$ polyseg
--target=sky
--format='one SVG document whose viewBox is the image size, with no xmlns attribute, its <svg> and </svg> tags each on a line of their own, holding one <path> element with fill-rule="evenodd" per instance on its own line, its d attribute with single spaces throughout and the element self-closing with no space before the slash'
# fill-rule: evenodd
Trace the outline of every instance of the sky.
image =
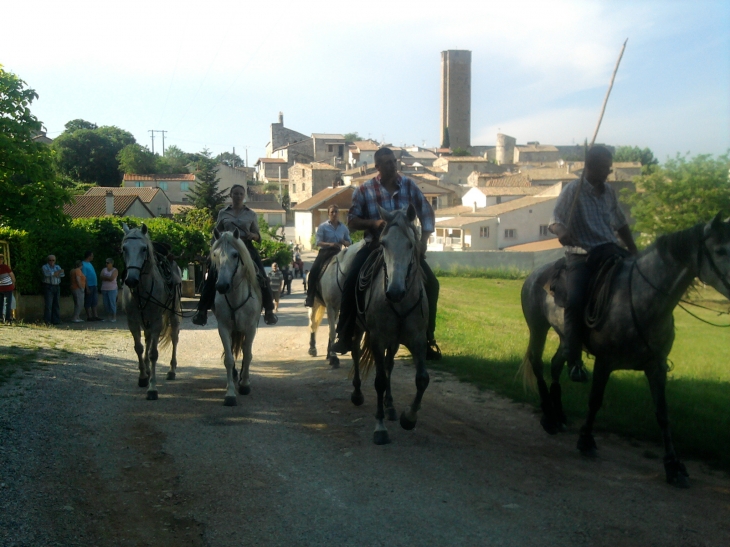
<svg viewBox="0 0 730 547">
<path fill-rule="evenodd" d="M 597 141 L 651 148 L 660 162 L 679 153 L 722 154 L 730 149 L 730 1 L 556 0 L 499 2 L 408 0 L 395 2 L 287 1 L 260 2 L 129 0 L 118 2 L 37 0 L 3 5 L 0 62 L 40 95 L 31 108 L 53 138 L 61 134 L 67 121 L 78 118 L 131 131 L 139 143 L 151 147 L 150 130 L 166 130 L 165 143 L 193 153 L 207 147 L 215 154 L 234 150 L 251 164 L 264 155 L 271 125 L 282 111 L 285 126 L 305 134 L 358 132 L 361 136 L 400 145 L 438 146 L 440 134 L 440 51 L 451 49 L 472 50 L 472 145 L 494 145 L 498 131 L 513 136 L 519 143 L 572 144 L 591 138 L 622 43 L 629 38 Z M 161 150 L 161 134 L 156 134 L 155 151 Z"/>
</svg>

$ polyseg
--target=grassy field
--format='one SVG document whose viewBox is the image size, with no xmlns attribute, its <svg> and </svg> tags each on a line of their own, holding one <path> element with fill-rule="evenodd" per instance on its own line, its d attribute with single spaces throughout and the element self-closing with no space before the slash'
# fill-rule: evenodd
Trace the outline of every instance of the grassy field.
<svg viewBox="0 0 730 547">
<path fill-rule="evenodd" d="M 442 277 L 437 332 L 444 359 L 431 367 L 452 372 L 461 379 L 519 400 L 538 404 L 538 394 L 525 392 L 516 374 L 527 348 L 528 332 L 521 310 L 520 299 L 521 280 Z M 675 313 L 676 339 L 670 358 L 674 366 L 669 375 L 667 394 L 673 438 L 680 456 L 701 457 L 726 468 L 730 468 L 730 328 L 715 328 L 702 323 L 678 308 Z M 618 372 L 611 376 L 595 427 L 633 438 L 660 441 L 660 435 L 647 382 L 643 374 L 635 372 Z M 589 386 L 570 382 L 564 373 L 562 383 L 565 411 L 574 427 L 580 425 L 586 416 Z M 718 293 L 709 290 L 694 297 L 727 311 L 727 304 Z M 557 336 L 550 330 L 544 357 L 547 378 L 550 359 L 557 348 Z M 716 317 L 713 313 L 700 311 L 702 317 L 723 324 L 730 322 L 730 316 Z M 663 450 L 658 447 L 656 456 L 662 456 Z M 592 369 L 592 361 L 585 362 Z"/>
</svg>

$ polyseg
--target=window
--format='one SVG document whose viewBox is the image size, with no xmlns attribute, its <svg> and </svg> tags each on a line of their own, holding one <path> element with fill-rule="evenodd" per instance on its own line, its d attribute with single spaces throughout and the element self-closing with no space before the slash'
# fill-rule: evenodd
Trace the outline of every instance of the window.
<svg viewBox="0 0 730 547">
<path fill-rule="evenodd" d="M 294 193 L 298 190 L 296 190 L 296 185 L 297 187 L 296 183 L 293 183 L 292 186 L 292 193 Z"/>
<path fill-rule="evenodd" d="M 181 182 L 180 186 L 180 190 L 184 192 L 190 191 L 189 190 L 189 182 Z"/>
<path fill-rule="evenodd" d="M 331 153 L 333 152 L 333 145 L 331 144 L 329 145 L 328 146 L 328 152 Z"/>
<path fill-rule="evenodd" d="M 431 205 L 434 210 L 438 208 L 438 198 L 436 197 L 432 197 L 431 200 Z"/>
<path fill-rule="evenodd" d="M 139 188 L 140 187 L 144 187 L 144 183 L 140 181 L 135 181 L 134 186 Z"/>
<path fill-rule="evenodd" d="M 459 164 L 457 167 L 458 170 L 461 171 L 463 167 L 463 165 Z"/>
<path fill-rule="evenodd" d="M 504 234 L 505 239 L 512 239 L 516 237 L 516 230 L 514 229 L 505 229 Z"/>
<path fill-rule="evenodd" d="M 161 181 L 159 182 L 158 183 L 158 187 L 162 190 L 168 190 L 168 183 L 165 181 Z"/>
<path fill-rule="evenodd" d="M 183 197 L 182 200 L 182 202 L 187 202 L 188 200 L 188 198 L 187 197 Z"/>
<path fill-rule="evenodd" d="M 501 204 L 502 202 L 502 196 L 497 196 L 496 199 L 496 204 Z"/>
<path fill-rule="evenodd" d="M 306 192 L 306 186 L 303 182 L 302 185 L 302 192 Z"/>
<path fill-rule="evenodd" d="M 540 236 L 547 236 L 548 234 L 548 225 L 540 225 L 539 230 Z"/>
<path fill-rule="evenodd" d="M 338 157 L 342 158 L 344 153 L 344 145 L 339 145 L 338 148 Z"/>
<path fill-rule="evenodd" d="M 301 176 L 304 177 L 305 177 L 305 171 L 303 168 L 301 171 Z"/>
<path fill-rule="evenodd" d="M 489 238 L 489 226 L 481 226 L 480 229 L 480 237 L 483 238 Z"/>
</svg>

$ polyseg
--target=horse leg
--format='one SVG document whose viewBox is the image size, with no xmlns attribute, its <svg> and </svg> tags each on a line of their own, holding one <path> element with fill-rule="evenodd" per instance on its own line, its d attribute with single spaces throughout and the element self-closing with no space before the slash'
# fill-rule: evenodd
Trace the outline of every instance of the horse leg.
<svg viewBox="0 0 730 547">
<path fill-rule="evenodd" d="M 546 432 L 551 435 L 557 434 L 559 430 L 560 420 L 554 404 L 554 397 L 560 402 L 560 384 L 553 374 L 553 385 L 549 392 L 543 371 L 544 367 L 542 357 L 549 325 L 545 320 L 538 325 L 530 325 L 530 336 L 526 358 L 531 366 L 536 379 L 543 414 L 540 421 L 541 425 Z M 552 364 L 556 362 L 554 356 Z"/>
<path fill-rule="evenodd" d="M 376 425 L 373 437 L 374 444 L 381 445 L 388 444 L 390 441 L 388 433 L 383 421 L 385 416 L 384 407 L 384 396 L 387 385 L 387 377 L 384 360 L 385 352 L 375 344 L 371 344 L 371 348 L 376 366 L 376 376 L 374 384 L 377 395 Z"/>
<path fill-rule="evenodd" d="M 235 361 L 232 349 L 232 336 L 229 330 L 222 325 L 222 322 L 219 322 L 219 333 L 224 350 L 224 364 L 226 368 L 227 377 L 226 392 L 224 403 L 225 406 L 237 406 L 237 400 L 235 386 L 236 385 L 233 372 L 234 371 Z"/>
<path fill-rule="evenodd" d="M 552 382 L 550 388 L 550 399 L 555 418 L 557 419 L 557 428 L 563 432 L 567 430 L 567 419 L 564 413 L 562 402 L 562 395 L 561 386 L 559 382 L 565 362 L 565 356 L 562 339 L 559 347 L 551 361 L 551 374 Z"/>
<path fill-rule="evenodd" d="M 145 349 L 141 341 L 141 333 L 139 327 L 130 328 L 134 341 L 134 348 L 138 358 L 138 366 L 139 370 L 138 385 L 140 387 L 147 387 L 149 382 L 149 374 L 148 369 L 145 365 L 146 356 L 143 356 Z"/>
<path fill-rule="evenodd" d="M 252 331 L 245 334 L 244 341 L 242 345 L 243 357 L 241 369 L 241 373 L 238 386 L 239 392 L 242 395 L 248 395 L 251 391 L 249 371 L 250 365 L 252 361 L 252 348 L 255 330 L 252 329 Z"/>
<path fill-rule="evenodd" d="M 322 319 L 318 315 L 318 309 L 320 305 L 315 299 L 314 305 L 310 308 L 308 313 L 309 317 L 310 339 L 308 354 L 313 357 L 317 357 L 316 340 L 316 333 Z"/>
<path fill-rule="evenodd" d="M 387 381 L 384 405 L 388 421 L 395 421 L 397 418 L 397 413 L 393 403 L 393 400 L 391 386 L 391 380 L 394 363 L 394 357 L 397 350 L 397 344 L 395 348 L 387 348 L 385 362 L 386 370 L 386 375 Z"/>
<path fill-rule="evenodd" d="M 176 316 L 171 318 L 172 323 L 172 327 L 170 335 L 172 347 L 172 354 L 170 364 L 170 369 L 167 374 L 166 379 L 169 380 L 176 380 L 177 357 L 176 359 L 177 348 L 179 337 L 179 322 Z"/>
<path fill-rule="evenodd" d="M 159 355 L 158 351 L 159 331 L 150 334 L 147 346 L 148 350 L 148 355 L 150 366 L 150 379 L 146 398 L 149 400 L 158 400 L 158 391 L 156 385 L 156 366 Z"/>
<path fill-rule="evenodd" d="M 364 402 L 364 397 L 361 390 L 361 382 L 359 364 L 360 356 L 361 352 L 360 347 L 360 340 L 361 336 L 357 336 L 356 341 L 351 352 L 353 363 L 353 382 L 352 382 L 354 389 L 351 395 L 351 401 L 356 406 L 361 406 Z"/>
<path fill-rule="evenodd" d="M 589 409 L 587 418 L 585 424 L 581 427 L 577 447 L 583 455 L 592 457 L 596 455 L 597 446 L 593 437 L 592 431 L 596 415 L 602 404 L 604 393 L 611 371 L 608 365 L 600 359 L 596 358 L 594 366 L 594 371 L 589 400 Z"/>
<path fill-rule="evenodd" d="M 429 383 L 430 378 L 425 365 L 425 359 L 426 345 L 425 341 L 420 341 L 413 347 L 408 347 L 414 358 L 416 366 L 416 380 L 417 393 L 412 403 L 402 413 L 400 419 L 400 424 L 403 429 L 411 430 L 415 427 L 417 420 L 417 413 L 421 407 L 421 401 L 424 393 Z"/>
<path fill-rule="evenodd" d="M 689 475 L 685 467 L 678 458 L 675 452 L 670 432 L 665 388 L 666 384 L 666 364 L 662 362 L 644 370 L 649 384 L 655 407 L 656 417 L 661 430 L 665 449 L 664 464 L 667 483 L 683 488 L 689 487 Z"/>
<path fill-rule="evenodd" d="M 340 367 L 340 361 L 338 355 L 334 352 L 331 351 L 331 347 L 336 337 L 336 327 L 339 314 L 339 310 L 329 305 L 327 307 L 327 312 L 329 332 L 329 337 L 327 353 L 329 359 L 329 363 L 332 368 L 336 369 Z"/>
</svg>

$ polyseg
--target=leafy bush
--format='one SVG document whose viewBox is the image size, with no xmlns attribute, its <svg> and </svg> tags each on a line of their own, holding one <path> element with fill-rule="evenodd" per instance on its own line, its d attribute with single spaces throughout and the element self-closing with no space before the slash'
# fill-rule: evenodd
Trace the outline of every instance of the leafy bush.
<svg viewBox="0 0 730 547">
<path fill-rule="evenodd" d="M 254 245 L 257 249 L 261 257 L 263 264 L 269 266 L 273 261 L 280 265 L 287 265 L 291 263 L 293 258 L 293 254 L 287 243 L 266 239 L 262 239 L 261 242 L 254 242 Z"/>
</svg>

